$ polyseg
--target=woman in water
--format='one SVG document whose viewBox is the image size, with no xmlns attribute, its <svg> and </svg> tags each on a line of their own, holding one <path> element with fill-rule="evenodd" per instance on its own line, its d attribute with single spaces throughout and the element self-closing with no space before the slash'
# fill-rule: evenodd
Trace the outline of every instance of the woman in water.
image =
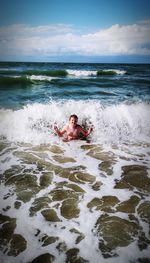
<svg viewBox="0 0 150 263">
<path fill-rule="evenodd" d="M 93 130 L 92 126 L 91 128 L 90 128 L 86 131 L 79 125 L 78 124 L 78 119 L 77 115 L 74 114 L 69 117 L 69 123 L 64 126 L 62 130 L 59 130 L 57 126 L 54 126 L 54 129 L 58 136 L 61 137 L 64 135 L 66 135 L 65 137 L 65 141 L 67 141 L 76 140 L 81 138 L 81 135 L 85 137 L 87 137 Z"/>
</svg>

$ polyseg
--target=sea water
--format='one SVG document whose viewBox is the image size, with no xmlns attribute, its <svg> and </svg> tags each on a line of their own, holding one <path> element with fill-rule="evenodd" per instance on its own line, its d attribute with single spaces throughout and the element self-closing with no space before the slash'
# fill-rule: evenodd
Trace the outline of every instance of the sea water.
<svg viewBox="0 0 150 263">
<path fill-rule="evenodd" d="M 1 194 L 1 230 L 0 247 L 1 262 L 33 262 L 37 258 L 38 262 L 81 262 L 101 263 L 118 262 L 149 262 L 150 244 L 150 232 L 149 228 L 150 218 L 150 175 L 149 170 L 150 140 L 150 123 L 149 119 L 150 109 L 150 65 L 137 64 L 107 64 L 61 63 L 20 63 L 6 62 L 0 64 L 0 153 L 1 162 L 0 166 L 1 180 L 0 190 Z M 86 129 L 93 126 L 93 133 L 85 140 L 65 142 L 56 136 L 53 128 L 56 124 L 60 129 L 66 124 L 71 113 L 78 115 L 78 122 Z"/>
</svg>

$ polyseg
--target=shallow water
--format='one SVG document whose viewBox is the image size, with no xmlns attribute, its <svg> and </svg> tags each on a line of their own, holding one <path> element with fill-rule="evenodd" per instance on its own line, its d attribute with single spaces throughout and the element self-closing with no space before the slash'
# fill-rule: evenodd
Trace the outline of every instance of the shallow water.
<svg viewBox="0 0 150 263">
<path fill-rule="evenodd" d="M 2 210 L 1 221 L 2 225 L 1 232 L 2 236 L 1 243 L 1 254 L 2 262 L 31 262 L 35 258 L 43 254 L 49 253 L 55 262 L 74 262 L 73 257 L 80 262 L 136 262 L 143 257 L 148 259 L 143 262 L 148 262 L 150 239 L 149 240 L 150 199 L 149 195 L 150 189 L 149 163 L 150 145 L 144 144 L 125 144 L 119 145 L 115 144 L 111 145 L 93 144 L 79 141 L 79 142 L 62 143 L 58 141 L 54 144 L 47 144 L 36 146 L 24 144 L 19 144 L 1 143 L 1 212 Z"/>
<path fill-rule="evenodd" d="M 121 263 L 150 262 L 150 159 L 149 84 L 149 65 L 81 64 L 0 63 L 1 68 L 0 73 L 0 175 L 1 210 L 0 217 L 1 222 L 0 235 L 0 257 L 2 263 L 52 262 L 57 263 L 69 262 L 112 263 Z M 70 114 L 78 114 L 80 124 L 86 129 L 93 125 L 94 131 L 86 140 L 64 142 L 55 135 L 53 128 L 54 124 L 61 128 L 68 120 Z"/>
</svg>

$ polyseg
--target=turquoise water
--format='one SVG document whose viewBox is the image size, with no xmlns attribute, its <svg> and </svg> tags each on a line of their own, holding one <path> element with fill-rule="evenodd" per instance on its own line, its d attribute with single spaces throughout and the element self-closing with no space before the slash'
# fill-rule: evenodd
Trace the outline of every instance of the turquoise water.
<svg viewBox="0 0 150 263">
<path fill-rule="evenodd" d="M 87 99 L 100 101 L 104 104 L 114 104 L 126 101 L 131 102 L 148 101 L 150 98 L 150 65 L 123 64 L 85 64 L 75 63 L 76 64 L 67 63 L 0 63 L 0 90 L 1 94 L 0 99 L 0 107 L 11 108 L 19 108 L 27 104 L 38 102 L 41 103 L 47 103 L 51 100 L 66 100 L 70 99 L 77 100 L 87 100 Z"/>
</svg>

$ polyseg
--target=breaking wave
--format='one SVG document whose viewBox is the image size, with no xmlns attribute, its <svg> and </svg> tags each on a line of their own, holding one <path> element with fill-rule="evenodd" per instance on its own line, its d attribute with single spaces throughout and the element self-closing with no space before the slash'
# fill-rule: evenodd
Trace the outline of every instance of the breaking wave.
<svg viewBox="0 0 150 263">
<path fill-rule="evenodd" d="M 23 71 L 11 70 L 0 70 L 0 75 L 1 73 L 0 79 L 0 83 L 2 84 L 6 84 L 10 83 L 14 84 L 21 83 L 28 83 L 33 79 L 43 81 L 51 81 L 51 79 L 56 78 L 73 77 L 80 78 L 95 77 L 108 75 L 112 76 L 113 75 L 122 75 L 126 74 L 126 71 L 122 70 L 109 69 L 107 70 L 74 70 L 68 69 L 66 70 L 27 70 Z"/>
<path fill-rule="evenodd" d="M 6 138 L 8 141 L 32 143 L 38 144 L 43 143 L 48 143 L 58 139 L 55 135 L 53 129 L 54 124 L 57 124 L 61 128 L 64 126 L 71 114 L 77 114 L 79 118 L 79 124 L 80 124 L 87 128 L 93 125 L 94 129 L 90 139 L 94 142 L 126 142 L 149 141 L 150 131 L 149 113 L 150 105 L 144 102 L 129 105 L 124 103 L 117 105 L 104 106 L 98 101 L 85 101 L 81 100 L 79 101 L 69 100 L 67 101 L 51 101 L 47 104 L 41 104 L 37 103 L 28 105 L 18 110 L 12 110 L 0 109 L 0 138 Z"/>
</svg>

